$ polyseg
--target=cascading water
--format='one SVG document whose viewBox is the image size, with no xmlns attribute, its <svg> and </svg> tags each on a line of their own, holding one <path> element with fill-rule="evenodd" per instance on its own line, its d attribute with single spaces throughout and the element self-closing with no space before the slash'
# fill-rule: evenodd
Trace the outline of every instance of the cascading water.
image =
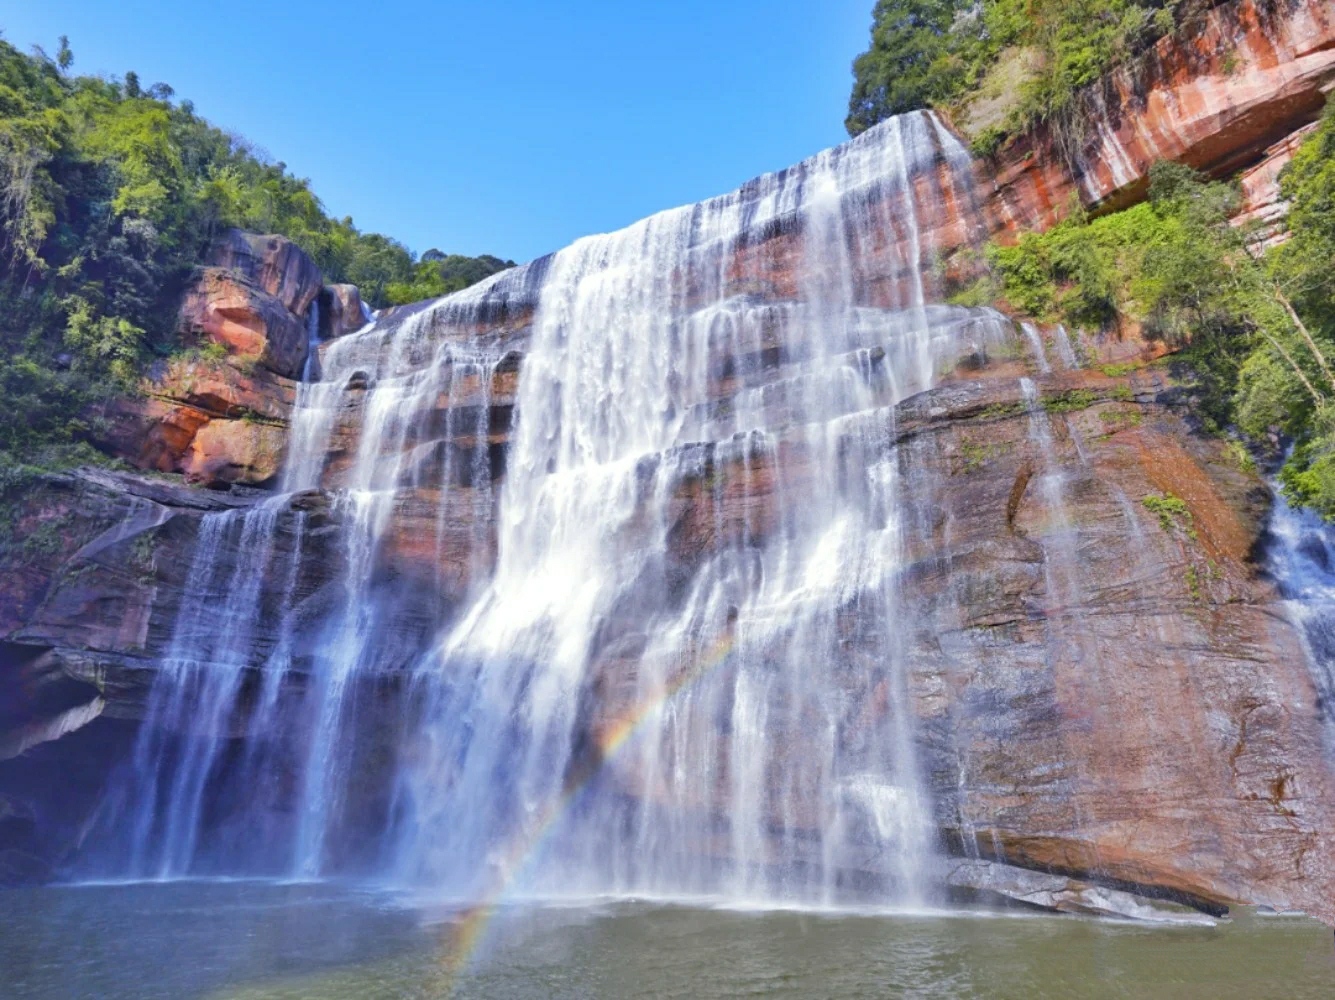
<svg viewBox="0 0 1335 1000">
<path fill-rule="evenodd" d="M 300 386 L 280 495 L 247 513 L 211 515 L 202 525 L 191 585 L 135 764 L 138 783 L 135 874 L 178 874 L 202 869 L 197 835 L 222 767 L 290 769 L 281 854 L 288 872 L 310 876 L 340 870 L 340 841 L 371 757 L 386 775 L 376 865 L 411 885 L 469 898 L 500 891 L 693 895 L 827 904 L 859 890 L 907 902 L 919 898 L 931 876 L 933 824 L 915 756 L 905 661 L 912 624 L 903 608 L 905 559 L 894 404 L 933 385 L 941 372 L 1015 334 L 994 312 L 937 305 L 933 236 L 945 219 L 970 224 L 970 156 L 930 114 L 894 118 L 850 143 L 720 198 L 660 214 L 424 307 L 392 312 L 322 350 L 319 381 Z M 333 491 L 325 516 L 337 529 L 336 576 L 317 588 L 272 567 L 274 511 L 317 489 Z M 288 579 L 281 626 L 258 686 L 241 682 L 249 615 L 261 589 L 246 573 Z M 406 581 L 389 550 L 403 544 L 404 519 L 433 535 L 433 577 Z M 183 750 L 159 748 L 155 734 L 186 729 L 188 711 L 247 746 L 283 744 L 286 752 L 224 749 L 220 731 Z M 361 721 L 377 698 L 393 701 L 391 749 L 367 751 Z M 273 806 L 233 791 L 229 808 L 238 816 Z M 295 538 L 323 538 L 301 515 Z"/>
<path fill-rule="evenodd" d="M 313 876 L 325 868 L 325 836 L 342 806 L 341 798 L 354 766 L 344 735 L 350 682 L 357 674 L 376 669 L 378 628 L 384 625 L 375 593 L 375 559 L 403 489 L 421 490 L 436 467 L 437 546 L 439 550 L 442 520 L 448 515 L 450 488 L 462 478 L 470 484 L 479 524 L 490 519 L 489 390 L 501 357 L 464 352 L 451 342 L 430 345 L 431 327 L 420 317 L 401 326 L 388 339 L 376 329 L 334 344 L 324 360 L 326 390 L 313 393 L 309 404 L 298 410 L 286 487 L 295 490 L 318 487 L 328 442 L 338 416 L 340 393 L 354 374 L 368 379 L 355 458 L 337 502 L 344 524 L 345 568 L 340 606 L 327 626 L 321 649 L 315 726 L 304 778 L 302 819 L 296 841 L 300 873 Z M 453 446 L 455 388 L 476 383 L 472 445 L 464 473 L 457 469 Z M 446 420 L 443 442 L 423 436 L 444 395 Z M 424 351 L 430 355 L 429 364 L 419 366 Z"/>
<path fill-rule="evenodd" d="M 1269 551 L 1268 566 L 1278 583 L 1290 616 L 1299 627 L 1307 645 L 1308 661 L 1319 697 L 1321 713 L 1326 723 L 1328 749 L 1335 755 L 1335 540 L 1330 526 L 1311 510 L 1296 509 L 1289 505 L 1276 486 L 1270 529 L 1273 541 Z"/>
<path fill-rule="evenodd" d="M 147 877 L 181 876 L 195 870 L 206 788 L 221 760 L 233 726 L 235 705 L 251 663 L 253 627 L 257 619 L 265 575 L 272 568 L 275 524 L 284 499 L 278 496 L 247 509 L 206 515 L 201 521 L 187 586 L 166 657 L 162 661 L 146 710 L 146 718 L 134 750 L 131 782 L 114 808 L 115 818 L 129 829 L 127 875 Z M 271 664 L 270 677 L 281 677 L 279 664 Z M 228 553 L 244 553 L 244 558 L 228 558 Z"/>
<path fill-rule="evenodd" d="M 724 198 L 655 216 L 622 232 L 584 240 L 552 259 L 542 287 L 517 399 L 518 420 L 499 512 L 498 564 L 493 579 L 420 670 L 428 693 L 425 764 L 407 777 L 404 867 L 409 879 L 466 895 L 493 890 L 529 861 L 528 891 L 682 893 L 829 902 L 849 871 L 879 876 L 911 899 L 923 877 L 930 835 L 915 763 L 896 624 L 898 540 L 892 403 L 931 385 L 938 365 L 995 330 L 975 314 L 926 304 L 915 182 L 940 165 L 955 142 L 927 115 L 915 115 Z M 728 269 L 746 235 L 780 223 L 801 234 L 797 287 L 788 301 L 758 300 L 738 291 Z M 871 305 L 856 262 L 870 256 L 865 242 L 896 233 L 891 264 L 907 278 L 879 308 Z M 684 491 L 712 510 L 709 542 L 686 566 L 673 536 Z M 850 635 L 853 607 L 879 634 Z M 856 639 L 857 661 L 840 652 Z M 947 184 L 968 185 L 947 167 Z"/>
</svg>

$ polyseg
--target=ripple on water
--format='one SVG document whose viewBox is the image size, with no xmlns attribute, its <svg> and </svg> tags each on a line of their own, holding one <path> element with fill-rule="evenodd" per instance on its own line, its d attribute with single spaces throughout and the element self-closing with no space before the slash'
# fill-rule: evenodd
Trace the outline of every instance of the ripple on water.
<svg viewBox="0 0 1335 1000">
<path fill-rule="evenodd" d="M 182 882 L 8 890 L 0 941 L 5 996 L 20 1000 L 200 998 L 204 1000 L 355 1000 L 454 997 L 482 998 L 621 997 L 634 998 L 815 997 L 1146 998 L 1328 998 L 1335 983 L 1335 952 L 1328 929 L 1301 918 L 1241 916 L 1216 927 L 1167 927 L 1044 916 L 752 910 L 658 901 L 575 900 L 503 907 L 485 924 L 469 962 L 458 971 L 452 963 L 456 924 L 440 910 L 422 911 L 389 894 L 331 884 L 281 885 L 251 882 Z"/>
</svg>

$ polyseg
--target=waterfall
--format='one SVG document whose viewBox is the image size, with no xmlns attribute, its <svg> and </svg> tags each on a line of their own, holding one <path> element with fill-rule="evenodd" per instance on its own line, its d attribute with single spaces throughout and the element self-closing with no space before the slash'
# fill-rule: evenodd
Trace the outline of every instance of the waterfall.
<svg viewBox="0 0 1335 1000">
<path fill-rule="evenodd" d="M 133 755 L 133 783 L 121 807 L 129 836 L 129 874 L 159 878 L 184 875 L 196 870 L 206 787 L 234 734 L 238 696 L 252 663 L 252 629 L 260 613 L 261 590 L 272 561 L 276 522 L 283 500 L 275 497 L 248 509 L 209 514 L 202 518 L 186 589 L 166 655 L 160 663 Z"/>
<path fill-rule="evenodd" d="M 307 314 L 307 353 L 303 364 L 302 383 L 308 383 L 314 381 L 319 369 L 320 320 L 319 299 L 318 294 L 311 302 Z"/>
<path fill-rule="evenodd" d="M 893 403 L 931 386 L 939 365 L 975 345 L 986 325 L 979 313 L 928 304 L 919 210 L 916 183 L 944 165 L 949 185 L 968 186 L 942 151 L 955 143 L 928 115 L 911 115 L 729 196 L 657 215 L 618 233 L 586 239 L 554 256 L 542 283 L 518 392 L 517 419 L 498 510 L 498 563 L 491 581 L 418 669 L 429 695 L 420 764 L 406 779 L 402 865 L 410 881 L 468 895 L 521 876 L 530 891 L 722 895 L 769 900 L 834 901 L 850 872 L 880 879 L 905 901 L 920 896 L 930 854 L 927 811 L 915 761 L 897 607 L 900 555 Z M 775 224 L 800 234 L 791 298 L 748 295 L 729 274 L 739 242 Z M 891 264 L 907 278 L 873 305 L 862 272 L 877 234 L 896 233 Z M 712 509 L 705 547 L 686 565 L 673 534 L 683 492 Z"/>
<path fill-rule="evenodd" d="M 1307 647 L 1307 659 L 1318 695 L 1321 713 L 1325 720 L 1330 748 L 1335 748 L 1335 539 L 1330 526 L 1311 510 L 1294 508 L 1285 499 L 1276 485 L 1272 484 L 1275 499 L 1270 524 L 1272 540 L 1267 561 L 1271 573 L 1277 581 L 1290 617 L 1299 628 Z"/>
<path fill-rule="evenodd" d="M 310 378 L 299 386 L 280 495 L 246 511 L 205 516 L 170 651 L 161 664 L 135 765 L 133 873 L 175 875 L 216 867 L 248 870 L 243 848 L 211 855 L 200 844 L 211 802 L 224 802 L 233 824 L 262 822 L 274 841 L 266 856 L 292 875 L 315 876 L 346 870 L 350 843 L 374 842 L 374 870 L 415 887 L 469 899 L 502 891 L 697 896 L 829 905 L 859 894 L 914 904 L 932 884 L 935 828 L 916 755 L 907 661 L 914 624 L 905 608 L 906 545 L 918 529 L 904 524 L 895 405 L 1015 333 L 992 311 L 941 305 L 935 235 L 955 220 L 976 236 L 969 152 L 929 113 L 912 113 L 733 193 L 600 235 L 434 303 L 381 312 L 364 329 L 316 349 L 319 315 L 312 306 Z M 318 490 L 328 498 L 317 527 L 291 505 Z M 430 576 L 414 575 L 400 554 L 409 545 L 432 553 Z M 276 606 L 260 650 L 252 627 L 270 601 Z M 378 804 L 375 821 L 354 815 L 369 796 Z M 367 748 L 368 717 L 385 732 Z"/>
</svg>

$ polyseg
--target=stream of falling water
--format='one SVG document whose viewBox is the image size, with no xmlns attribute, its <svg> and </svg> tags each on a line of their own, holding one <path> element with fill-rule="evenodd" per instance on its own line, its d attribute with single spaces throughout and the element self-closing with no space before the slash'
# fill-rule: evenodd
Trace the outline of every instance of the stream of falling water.
<svg viewBox="0 0 1335 1000">
<path fill-rule="evenodd" d="M 1289 616 L 1300 629 L 1307 646 L 1307 659 L 1318 694 L 1320 711 L 1325 721 L 1328 753 L 1335 759 L 1335 543 L 1330 526 L 1313 511 L 1293 508 L 1283 498 L 1277 484 L 1271 484 L 1276 497 L 1269 527 L 1275 543 L 1270 548 L 1268 563 L 1284 597 Z"/>
<path fill-rule="evenodd" d="M 969 154 L 932 116 L 920 112 L 892 119 L 855 140 L 723 197 L 659 214 L 428 306 L 378 320 L 324 349 L 318 380 L 300 386 L 280 495 L 246 512 L 204 518 L 188 589 L 137 752 L 133 874 L 198 872 L 201 812 L 229 741 L 296 728 L 286 868 L 308 877 L 338 869 L 330 850 L 362 768 L 355 736 L 362 680 L 395 675 L 405 704 L 383 840 L 393 878 L 464 899 L 503 891 L 694 896 L 823 904 L 861 891 L 914 904 L 931 878 L 933 823 L 915 755 L 904 659 L 911 625 L 901 608 L 904 537 L 893 404 L 932 386 L 940 371 L 1012 333 L 994 313 L 933 304 L 931 227 L 971 204 Z M 277 512 L 296 495 L 330 488 L 340 565 L 319 627 L 296 638 L 294 582 L 287 585 L 280 636 L 267 662 L 247 646 L 264 574 L 296 575 L 272 566 Z M 398 630 L 385 552 L 395 518 L 419 497 L 434 508 L 438 638 L 413 663 L 393 662 L 385 640 Z M 514 349 L 523 354 L 503 479 L 494 489 L 499 379 Z M 532 325 L 518 341 L 478 333 L 480 316 L 508 298 L 534 302 Z M 742 275 L 746 252 L 779 234 L 793 249 L 788 281 Z M 468 524 L 464 587 L 445 581 L 457 523 Z M 277 690 L 290 677 L 301 680 L 302 712 L 283 716 Z M 189 711 L 210 721 L 183 751 L 166 734 L 200 731 Z M 260 694 L 241 695 L 245 668 L 261 670 Z M 275 760 L 246 750 L 242 765 L 257 773 Z"/>
<path fill-rule="evenodd" d="M 931 385 L 938 365 L 992 330 L 971 313 L 926 304 L 920 210 L 914 183 L 940 164 L 954 141 L 927 115 L 898 117 L 876 133 L 719 199 L 657 215 L 618 233 L 586 239 L 554 257 L 543 284 L 517 399 L 518 418 L 499 510 L 498 564 L 490 583 L 419 669 L 429 697 L 420 766 L 404 774 L 403 872 L 409 881 L 472 897 L 507 887 L 532 892 L 726 896 L 733 899 L 833 902 L 851 873 L 862 873 L 905 902 L 919 898 L 930 853 L 927 815 L 914 755 L 896 609 L 899 532 L 892 403 Z M 727 273 L 740 236 L 784 220 L 802 232 L 796 294 L 786 302 L 740 294 Z M 906 278 L 889 303 L 873 309 L 856 265 L 877 233 L 896 233 L 895 263 Z M 704 551 L 685 559 L 674 536 L 684 493 L 711 508 Z M 777 347 L 778 372 L 761 359 Z"/>
<path fill-rule="evenodd" d="M 285 498 L 276 497 L 244 510 L 211 514 L 202 518 L 188 581 L 167 654 L 163 660 L 146 709 L 146 721 L 133 752 L 132 786 L 128 794 L 129 832 L 127 875 L 161 878 L 185 874 L 194 868 L 206 787 L 219 761 L 252 650 L 251 641 L 265 574 L 271 570 L 276 521 Z M 227 558 L 227 552 L 244 553 L 244 558 Z"/>
</svg>

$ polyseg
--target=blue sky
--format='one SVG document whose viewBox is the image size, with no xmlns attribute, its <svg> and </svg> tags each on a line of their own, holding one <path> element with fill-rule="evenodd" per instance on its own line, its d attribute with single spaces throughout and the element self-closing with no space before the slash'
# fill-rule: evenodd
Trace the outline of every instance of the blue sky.
<svg viewBox="0 0 1335 1000">
<path fill-rule="evenodd" d="M 226 3 L 147 0 L 10 0 L 0 18 L 5 39 L 23 49 L 37 42 L 54 53 L 58 35 L 69 34 L 78 73 L 138 74 L 144 84 L 165 81 L 216 125 L 240 132 L 311 182 L 330 212 L 400 239 L 411 248 L 530 259 L 589 233 L 616 229 L 652 212 L 728 191 L 756 174 L 783 167 L 842 140 L 852 58 L 866 46 L 873 0 L 493 0 L 356 3 L 345 0 L 230 0 Z"/>
</svg>

